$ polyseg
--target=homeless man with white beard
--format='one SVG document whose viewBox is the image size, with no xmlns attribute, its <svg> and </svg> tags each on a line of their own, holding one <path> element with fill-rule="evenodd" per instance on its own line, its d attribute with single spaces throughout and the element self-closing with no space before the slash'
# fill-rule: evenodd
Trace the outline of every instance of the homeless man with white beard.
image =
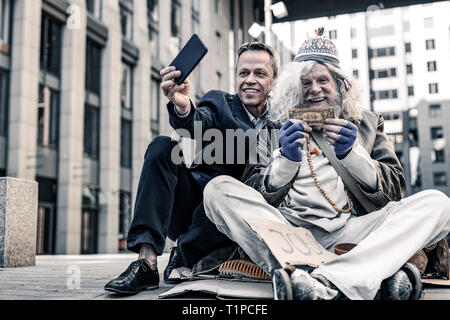
<svg viewBox="0 0 450 320">
<path fill-rule="evenodd" d="M 206 214 L 218 229 L 239 245 L 251 259 L 271 276 L 275 299 L 419 299 L 422 290 L 419 269 L 407 260 L 418 251 L 433 244 L 446 237 L 450 229 L 450 199 L 438 190 L 427 190 L 405 198 L 405 180 L 403 170 L 388 136 L 384 133 L 382 116 L 361 108 L 359 100 L 360 93 L 354 80 L 344 75 L 340 68 L 335 45 L 321 34 L 303 44 L 293 62 L 284 69 L 273 89 L 272 106 L 268 116 L 268 126 L 279 127 L 279 148 L 266 163 L 248 164 L 241 182 L 231 177 L 219 176 L 209 182 L 204 191 L 204 203 Z M 316 241 L 329 251 L 338 243 L 357 243 L 356 247 L 347 253 L 322 264 L 310 273 L 299 267 L 283 268 L 265 243 L 244 220 L 249 218 L 264 219 L 307 229 L 312 233 Z M 304 121 L 287 119 L 286 110 L 294 106 L 315 107 L 334 106 L 337 119 L 327 119 L 319 129 L 313 129 Z"/>
</svg>

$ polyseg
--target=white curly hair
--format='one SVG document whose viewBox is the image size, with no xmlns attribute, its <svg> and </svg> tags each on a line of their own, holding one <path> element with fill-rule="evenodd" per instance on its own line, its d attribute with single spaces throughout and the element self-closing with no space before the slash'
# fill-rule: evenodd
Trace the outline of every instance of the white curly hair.
<svg viewBox="0 0 450 320">
<path fill-rule="evenodd" d="M 270 98 L 270 108 L 268 112 L 268 120 L 281 125 L 287 121 L 287 109 L 297 107 L 301 107 L 303 99 L 300 78 L 309 73 L 316 64 L 321 64 L 327 67 L 334 79 L 338 89 L 334 98 L 336 110 L 338 117 L 348 120 L 359 126 L 362 118 L 361 103 L 362 90 L 357 80 L 347 76 L 339 69 L 330 64 L 313 61 L 296 62 L 294 61 L 284 66 L 283 69 L 275 83 Z M 347 80 L 350 86 L 347 91 L 343 78 Z"/>
</svg>

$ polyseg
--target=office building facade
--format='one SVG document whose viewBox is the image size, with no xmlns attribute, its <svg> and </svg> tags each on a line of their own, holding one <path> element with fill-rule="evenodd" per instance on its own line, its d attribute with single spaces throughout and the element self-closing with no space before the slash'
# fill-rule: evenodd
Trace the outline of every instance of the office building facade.
<svg viewBox="0 0 450 320">
<path fill-rule="evenodd" d="M 210 50 L 190 77 L 192 84 L 192 99 L 194 103 L 211 88 L 234 92 L 234 70 L 235 50 L 242 42 L 251 40 L 246 30 L 254 20 L 254 1 L 232 0 L 201 1 L 197 0 L 0 0 L 0 175 L 35 180 L 39 183 L 39 196 L 37 254 L 113 253 L 126 247 L 126 236 L 131 221 L 134 203 L 145 151 L 152 138 L 160 134 L 171 135 L 166 108 L 167 99 L 161 93 L 159 71 L 171 61 L 193 33 L 197 33 Z"/>
</svg>

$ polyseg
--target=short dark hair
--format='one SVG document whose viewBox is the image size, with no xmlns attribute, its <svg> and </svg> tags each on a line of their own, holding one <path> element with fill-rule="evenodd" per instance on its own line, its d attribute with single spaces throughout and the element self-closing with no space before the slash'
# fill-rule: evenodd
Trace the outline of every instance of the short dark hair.
<svg viewBox="0 0 450 320">
<path fill-rule="evenodd" d="M 236 61 L 236 65 L 237 67 L 237 62 L 242 54 L 243 53 L 247 51 L 266 51 L 270 56 L 272 67 L 274 74 L 274 78 L 276 78 L 278 74 L 279 66 L 279 60 L 277 52 L 270 46 L 261 42 L 246 42 L 239 47 L 238 52 L 238 56 Z"/>
</svg>

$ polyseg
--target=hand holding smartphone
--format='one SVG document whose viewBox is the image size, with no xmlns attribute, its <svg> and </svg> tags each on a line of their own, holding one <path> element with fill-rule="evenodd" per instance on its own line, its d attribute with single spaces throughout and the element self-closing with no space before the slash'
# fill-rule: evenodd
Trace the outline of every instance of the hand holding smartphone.
<svg viewBox="0 0 450 320">
<path fill-rule="evenodd" d="M 170 65 L 174 67 L 181 72 L 181 76 L 173 80 L 178 84 L 176 85 L 181 85 L 206 54 L 208 50 L 200 39 L 197 34 L 193 34 L 186 44 L 175 58 Z"/>
</svg>

